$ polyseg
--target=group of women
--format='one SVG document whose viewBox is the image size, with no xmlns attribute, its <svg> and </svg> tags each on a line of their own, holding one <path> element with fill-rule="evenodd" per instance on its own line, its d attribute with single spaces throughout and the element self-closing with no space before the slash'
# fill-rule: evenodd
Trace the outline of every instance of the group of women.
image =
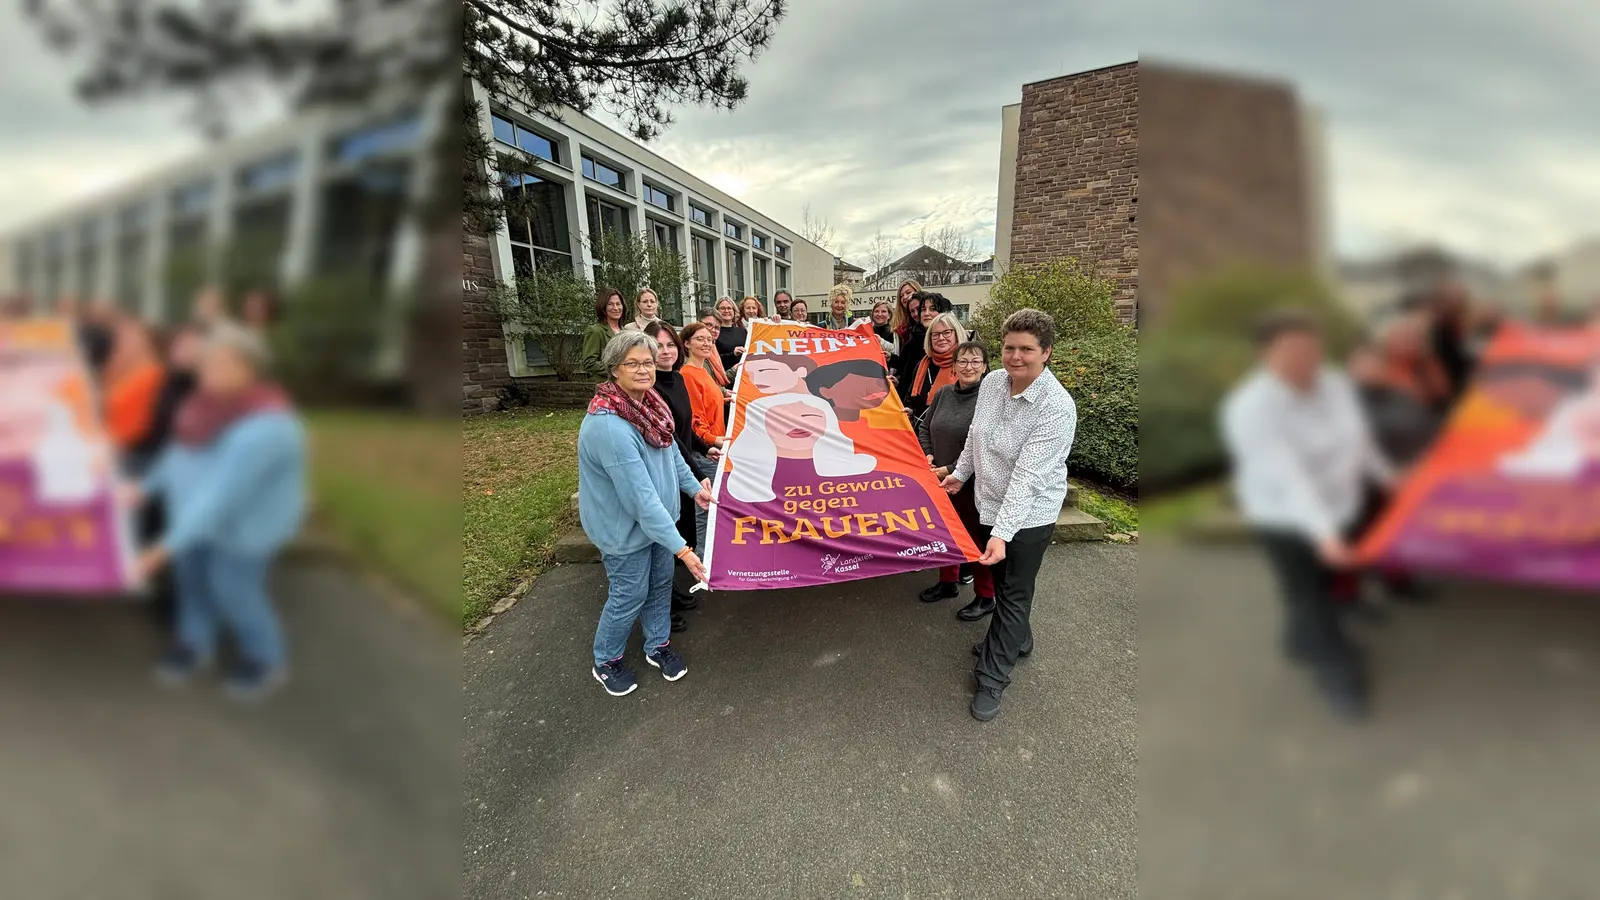
<svg viewBox="0 0 1600 900">
<path fill-rule="evenodd" d="M 711 479 L 725 446 L 732 370 L 740 365 L 749 323 L 757 321 L 805 322 L 806 305 L 784 293 L 773 299 L 781 312 L 769 319 L 759 298 L 723 299 L 682 330 L 660 319 L 655 293 L 642 291 L 627 322 L 620 292 L 603 288 L 596 299 L 597 322 L 585 335 L 586 370 L 603 375 L 580 432 L 580 520 L 602 555 L 610 585 L 593 646 L 593 676 L 614 696 L 635 690 L 638 680 L 622 660 L 628 635 L 636 621 L 643 625 L 645 660 L 673 682 L 688 672 L 685 661 L 670 645 L 670 634 L 686 627 L 681 613 L 698 602 L 674 587 L 674 558 L 702 583 Z M 927 603 L 955 597 L 962 581 L 974 580 L 976 597 L 957 614 L 969 622 L 992 616 L 988 637 L 972 649 L 977 657 L 972 714 L 983 722 L 996 716 L 1013 666 L 1034 649 L 1029 619 L 1035 577 L 1066 494 L 1066 461 L 1077 416 L 1071 398 L 1047 369 L 1056 330 L 1048 314 L 1022 309 L 1006 320 L 1001 337 L 1004 372 L 989 373 L 989 350 L 970 337 L 943 297 L 907 282 L 895 302 L 876 305 L 869 320 L 884 346 L 928 462 L 982 553 L 969 578 L 955 565 L 940 571 L 940 581 L 920 594 Z M 843 320 L 851 298 L 848 286 L 830 293 L 831 325 Z"/>
</svg>

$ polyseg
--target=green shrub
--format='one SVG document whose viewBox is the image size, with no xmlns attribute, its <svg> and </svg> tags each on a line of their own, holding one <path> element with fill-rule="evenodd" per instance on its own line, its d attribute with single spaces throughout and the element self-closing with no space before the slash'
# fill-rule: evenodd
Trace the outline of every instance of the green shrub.
<svg viewBox="0 0 1600 900">
<path fill-rule="evenodd" d="M 300 399 L 314 405 L 368 400 L 380 382 L 376 368 L 385 319 L 391 315 L 386 303 L 387 294 L 362 275 L 329 275 L 310 278 L 290 288 L 282 305 L 282 317 L 269 334 L 277 376 Z"/>
<path fill-rule="evenodd" d="M 499 281 L 489 287 L 487 298 L 503 321 L 528 333 L 541 344 L 559 380 L 571 380 L 579 366 L 581 351 L 581 333 L 594 319 L 595 287 L 572 269 L 562 266 L 545 266 L 517 279 L 515 289 Z"/>
<path fill-rule="evenodd" d="M 1143 441 L 1138 450 L 1144 487 L 1157 490 L 1220 471 L 1227 461 L 1216 421 L 1223 396 L 1252 368 L 1257 355 L 1252 332 L 1261 315 L 1276 309 L 1302 309 L 1315 315 L 1324 326 L 1330 355 L 1341 359 L 1359 335 L 1360 323 L 1343 307 L 1324 283 L 1305 272 L 1242 265 L 1179 285 L 1156 321 L 1142 333 L 1140 358 Z"/>
<path fill-rule="evenodd" d="M 1085 268 L 1074 259 L 1069 258 L 1040 265 L 1015 267 L 994 283 L 989 299 L 972 318 L 972 327 L 980 333 L 993 351 L 998 349 L 1002 323 L 1012 313 L 1023 308 L 1039 309 L 1051 315 L 1057 326 L 1059 338 L 1064 340 L 1111 332 L 1124 328 L 1117 318 L 1113 304 L 1115 283 Z"/>
<path fill-rule="evenodd" d="M 596 256 L 599 262 L 596 272 L 596 287 L 603 285 L 617 289 L 624 296 L 626 320 L 635 314 L 632 305 L 641 290 L 648 288 L 654 290 L 660 303 L 659 316 L 667 321 L 680 322 L 685 318 L 684 302 L 690 278 L 685 258 L 675 251 L 659 246 L 651 235 L 645 232 L 623 234 L 604 232 L 598 242 Z"/>
<path fill-rule="evenodd" d="M 1131 328 L 1118 324 L 1114 330 L 1070 340 L 1058 341 L 1052 356 L 1051 370 L 1071 394 L 1076 404 L 1078 425 L 1070 457 L 1070 470 L 1122 489 L 1136 486 L 1139 476 L 1139 380 L 1138 345 Z"/>
<path fill-rule="evenodd" d="M 972 322 L 998 363 L 1002 324 L 1009 315 L 1022 308 L 1036 308 L 1051 315 L 1059 331 L 1050 369 L 1073 396 L 1079 421 L 1070 459 L 1072 470 L 1117 487 L 1129 487 L 1137 483 L 1139 470 L 1138 449 L 1139 402 L 1138 391 L 1138 346 L 1134 330 L 1118 320 L 1113 304 L 1116 285 L 1069 258 L 1039 265 L 1015 267 L 998 280 Z"/>
</svg>

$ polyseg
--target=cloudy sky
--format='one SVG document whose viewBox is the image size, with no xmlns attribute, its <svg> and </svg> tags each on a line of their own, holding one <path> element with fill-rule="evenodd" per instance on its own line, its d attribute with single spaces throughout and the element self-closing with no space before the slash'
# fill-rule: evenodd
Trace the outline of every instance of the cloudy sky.
<svg viewBox="0 0 1600 900">
<path fill-rule="evenodd" d="M 1600 29 L 1600 4 L 1587 0 L 1348 0 L 1337 4 L 1275 0 L 1123 0 L 1119 2 L 1012 1 L 983 8 L 955 0 L 796 0 L 771 49 L 749 70 L 750 98 L 735 112 L 684 109 L 656 149 L 790 226 L 798 226 L 804 204 L 835 225 L 837 252 L 859 258 L 878 229 L 909 251 L 922 227 L 954 224 L 970 233 L 981 252 L 992 250 L 997 189 L 1000 107 L 1020 99 L 1021 84 L 1145 56 L 1291 80 L 1325 118 L 1337 250 L 1358 257 L 1429 238 L 1512 265 L 1600 231 L 1600 115 L 1600 59 L 1590 44 Z M 0 20 L 0 106 L 9 125 L 0 141 L 0 228 L 149 168 L 196 143 L 169 106 L 89 112 L 70 100 L 70 71 L 40 49 L 33 32 Z"/>
</svg>

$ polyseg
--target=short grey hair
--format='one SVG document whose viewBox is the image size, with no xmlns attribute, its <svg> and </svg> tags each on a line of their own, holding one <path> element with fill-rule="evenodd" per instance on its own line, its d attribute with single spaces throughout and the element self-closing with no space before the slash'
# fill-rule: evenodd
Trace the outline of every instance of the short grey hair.
<svg viewBox="0 0 1600 900">
<path fill-rule="evenodd" d="M 270 350 L 264 337 L 256 330 L 229 320 L 213 322 L 206 330 L 203 338 L 206 349 L 226 349 L 235 353 L 243 359 L 259 374 L 265 373 L 271 364 Z"/>
<path fill-rule="evenodd" d="M 601 362 L 609 377 L 613 370 L 623 362 L 632 350 L 642 347 L 647 348 L 653 360 L 660 346 L 656 339 L 642 331 L 624 330 L 611 338 L 602 351 Z"/>
</svg>

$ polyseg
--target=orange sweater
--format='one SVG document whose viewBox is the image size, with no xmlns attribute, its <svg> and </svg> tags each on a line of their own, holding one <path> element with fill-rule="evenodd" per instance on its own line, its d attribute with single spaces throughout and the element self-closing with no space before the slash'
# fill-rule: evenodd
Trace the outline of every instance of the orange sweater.
<svg viewBox="0 0 1600 900">
<path fill-rule="evenodd" d="M 693 430 L 706 444 L 712 445 L 723 438 L 726 427 L 722 390 L 713 377 L 704 367 L 691 361 L 683 366 L 681 371 L 690 399 L 693 421 Z"/>
<path fill-rule="evenodd" d="M 125 450 L 136 444 L 147 435 L 152 424 L 159 393 L 165 377 L 165 371 L 159 363 L 149 362 L 119 376 L 107 386 L 104 402 L 106 427 L 109 437 L 118 449 Z"/>
</svg>

